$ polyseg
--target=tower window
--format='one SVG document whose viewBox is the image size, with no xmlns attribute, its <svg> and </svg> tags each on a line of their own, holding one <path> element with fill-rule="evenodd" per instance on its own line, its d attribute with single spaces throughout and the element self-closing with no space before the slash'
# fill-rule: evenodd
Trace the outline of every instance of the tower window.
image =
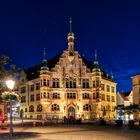
<svg viewBox="0 0 140 140">
<path fill-rule="evenodd" d="M 46 86 L 47 86 L 46 79 L 43 80 L 43 85 Z"/>
</svg>

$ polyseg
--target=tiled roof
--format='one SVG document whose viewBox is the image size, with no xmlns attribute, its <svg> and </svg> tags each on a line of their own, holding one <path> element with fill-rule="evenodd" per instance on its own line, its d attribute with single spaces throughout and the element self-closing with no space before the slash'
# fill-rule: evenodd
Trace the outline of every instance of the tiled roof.
<svg viewBox="0 0 140 140">
<path fill-rule="evenodd" d="M 32 80 L 38 78 L 40 73 L 40 70 L 43 65 L 43 63 L 41 63 L 37 65 L 29 68 L 25 70 L 26 76 L 27 74 L 26 78 L 29 80 Z M 55 67 L 56 63 L 58 62 L 61 55 L 61 53 L 59 53 L 59 54 L 52 58 L 53 59 L 48 60 L 47 65 L 49 67 L 49 71 L 50 70 Z M 83 57 L 82 58 L 83 62 L 84 62 L 88 69 L 90 69 L 92 71 L 93 68 L 97 66 L 92 62 Z M 102 78 L 105 79 L 109 80 L 114 82 L 114 81 L 110 75 L 108 75 L 99 65 L 99 67 L 101 70 L 102 74 Z"/>
</svg>

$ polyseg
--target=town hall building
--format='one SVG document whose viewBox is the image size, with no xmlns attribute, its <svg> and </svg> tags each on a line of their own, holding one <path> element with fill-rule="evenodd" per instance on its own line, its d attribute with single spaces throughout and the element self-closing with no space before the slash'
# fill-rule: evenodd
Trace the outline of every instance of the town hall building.
<svg viewBox="0 0 140 140">
<path fill-rule="evenodd" d="M 102 69 L 98 62 L 97 57 L 97 53 L 95 50 L 95 58 L 94 62 L 89 61 L 79 54 L 79 53 L 75 48 L 74 40 L 75 38 L 74 34 L 71 29 L 67 36 L 68 43 L 68 47 L 62 53 L 57 55 L 53 58 L 47 61 L 44 50 L 44 58 L 43 62 L 38 65 L 28 69 L 23 69 L 20 75 L 19 88 L 20 102 L 21 104 L 20 109 L 23 113 L 23 118 L 51 119 L 55 118 L 62 119 L 63 117 L 77 119 L 81 118 L 83 120 L 92 120 L 102 118 L 110 120 L 114 120 L 116 116 L 116 110 L 115 112 L 116 102 L 116 84 L 114 80 L 113 81 L 113 76 L 111 76 Z M 71 28 L 71 21 L 70 22 L 70 26 Z"/>
</svg>

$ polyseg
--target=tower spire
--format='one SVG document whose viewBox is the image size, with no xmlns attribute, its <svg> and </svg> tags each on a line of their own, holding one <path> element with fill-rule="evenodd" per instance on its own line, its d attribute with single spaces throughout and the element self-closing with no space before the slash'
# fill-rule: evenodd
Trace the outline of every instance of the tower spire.
<svg viewBox="0 0 140 140">
<path fill-rule="evenodd" d="M 97 64 L 98 64 L 97 57 L 97 50 L 95 50 L 95 54 L 94 55 L 95 59 L 94 63 Z"/>
<path fill-rule="evenodd" d="M 72 31 L 72 20 L 71 16 L 69 22 L 70 26 L 70 30 L 67 36 L 68 44 L 68 50 L 70 51 L 74 51 L 74 33 Z"/>
<path fill-rule="evenodd" d="M 97 51 L 95 49 L 95 61 L 97 61 Z"/>
<path fill-rule="evenodd" d="M 47 65 L 46 53 L 46 49 L 44 47 L 43 49 L 43 58 L 44 56 L 43 60 L 42 64 L 43 64 L 41 68 L 41 70 L 49 70 L 48 66 Z"/>
<path fill-rule="evenodd" d="M 46 60 L 46 50 L 47 49 L 43 48 L 43 54 L 44 58 L 43 61 Z"/>
<path fill-rule="evenodd" d="M 69 20 L 70 26 L 70 33 L 72 33 L 72 18 L 70 16 L 70 22 Z"/>
<path fill-rule="evenodd" d="M 99 66 L 97 58 L 97 51 L 95 49 L 94 58 L 95 59 L 94 62 L 92 71 L 95 72 L 101 72 L 100 66 Z"/>
</svg>

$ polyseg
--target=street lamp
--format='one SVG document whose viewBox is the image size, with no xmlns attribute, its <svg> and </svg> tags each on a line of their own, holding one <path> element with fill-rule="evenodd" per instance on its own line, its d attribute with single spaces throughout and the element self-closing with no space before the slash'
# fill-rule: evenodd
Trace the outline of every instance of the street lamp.
<svg viewBox="0 0 140 140">
<path fill-rule="evenodd" d="M 15 81 L 11 80 L 7 80 L 6 83 L 7 88 L 9 89 L 10 97 L 10 128 L 9 133 L 10 131 L 10 136 L 14 135 L 13 134 L 13 130 L 12 121 L 12 102 L 11 97 L 12 91 L 14 87 L 15 83 Z"/>
</svg>

